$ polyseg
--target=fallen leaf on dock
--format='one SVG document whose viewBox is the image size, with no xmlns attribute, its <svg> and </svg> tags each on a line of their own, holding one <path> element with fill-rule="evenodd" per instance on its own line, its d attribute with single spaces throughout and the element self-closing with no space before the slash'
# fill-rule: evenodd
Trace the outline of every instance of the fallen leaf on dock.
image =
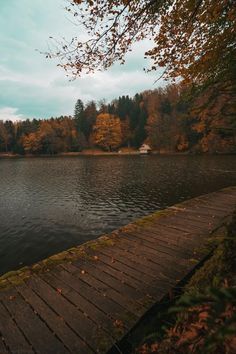
<svg viewBox="0 0 236 354">
<path fill-rule="evenodd" d="M 113 323 L 115 327 L 119 328 L 123 328 L 124 324 L 123 323 L 121 320 L 115 320 Z"/>
</svg>

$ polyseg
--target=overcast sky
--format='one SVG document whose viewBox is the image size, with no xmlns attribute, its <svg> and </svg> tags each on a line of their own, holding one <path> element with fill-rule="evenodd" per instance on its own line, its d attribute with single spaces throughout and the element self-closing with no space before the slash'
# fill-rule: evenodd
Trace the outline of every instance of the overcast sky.
<svg viewBox="0 0 236 354">
<path fill-rule="evenodd" d="M 103 97 L 108 101 L 120 95 L 133 95 L 137 92 L 158 87 L 154 83 L 157 73 L 145 74 L 142 68 L 148 65 L 143 58 L 145 49 L 149 48 L 149 43 L 142 43 L 134 47 L 132 53 L 128 56 L 126 64 L 122 66 L 116 64 L 108 71 L 89 75 L 70 82 L 62 69 L 56 66 L 57 62 L 46 58 L 36 50 L 47 51 L 50 36 L 58 38 L 64 37 L 69 38 L 74 34 L 78 35 L 78 29 L 69 20 L 69 16 L 64 9 L 66 0 L 1 0 L 0 15 L 0 46 L 1 50 L 0 61 L 0 119 L 10 119 L 15 120 L 27 118 L 44 118 L 63 115 L 73 114 L 75 101 L 79 98 L 86 102 L 92 99 L 97 101 Z"/>
</svg>

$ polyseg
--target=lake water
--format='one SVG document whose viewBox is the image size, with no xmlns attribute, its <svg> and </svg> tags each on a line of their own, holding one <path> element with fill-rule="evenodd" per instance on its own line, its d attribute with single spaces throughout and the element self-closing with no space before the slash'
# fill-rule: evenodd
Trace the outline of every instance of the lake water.
<svg viewBox="0 0 236 354">
<path fill-rule="evenodd" d="M 99 236 L 131 221 L 154 211 L 184 200 L 228 186 L 236 184 L 236 157 L 231 156 L 105 156 L 98 157 L 79 157 L 8 159 L 0 159 L 0 274 L 35 262 L 63 250 Z"/>
</svg>

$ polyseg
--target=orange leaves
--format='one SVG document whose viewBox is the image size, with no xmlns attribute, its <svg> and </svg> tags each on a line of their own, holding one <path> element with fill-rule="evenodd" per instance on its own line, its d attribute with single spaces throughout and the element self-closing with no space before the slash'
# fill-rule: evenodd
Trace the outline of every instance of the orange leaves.
<svg viewBox="0 0 236 354">
<path fill-rule="evenodd" d="M 114 321 L 113 324 L 116 328 L 121 328 L 121 330 L 124 326 L 124 324 L 120 319 L 119 321 L 118 319 Z"/>
<path fill-rule="evenodd" d="M 233 65 L 231 58 L 235 57 L 236 8 L 233 0 L 201 0 L 197 1 L 189 0 L 141 1 L 131 0 L 110 1 L 100 0 L 70 0 L 71 6 L 67 6 L 67 11 L 82 24 L 89 37 L 87 41 L 83 41 L 76 37 L 68 43 L 61 43 L 61 50 L 58 51 L 58 41 L 55 41 L 55 54 L 47 53 L 48 57 L 59 57 L 61 65 L 75 77 L 80 76 L 83 71 L 87 73 L 109 68 L 116 60 L 124 64 L 124 56 L 131 49 L 132 44 L 146 38 L 154 41 L 154 47 L 144 54 L 153 60 L 149 70 L 157 70 L 160 65 L 165 68 L 163 75 L 165 79 L 180 77 L 198 84 L 204 82 L 209 79 L 213 79 L 217 76 L 224 78 L 223 72 L 229 73 Z"/>
<path fill-rule="evenodd" d="M 104 114 L 99 114 L 96 119 L 96 122 L 93 128 L 93 132 L 92 139 L 95 145 L 104 149 L 108 151 L 111 151 L 118 148 L 120 145 L 122 140 L 121 123 L 119 118 L 107 113 L 102 113 Z"/>
</svg>

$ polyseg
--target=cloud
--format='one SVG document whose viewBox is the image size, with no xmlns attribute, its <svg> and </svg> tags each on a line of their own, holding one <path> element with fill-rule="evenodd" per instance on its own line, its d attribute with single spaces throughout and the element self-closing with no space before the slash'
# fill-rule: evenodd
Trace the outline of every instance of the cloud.
<svg viewBox="0 0 236 354">
<path fill-rule="evenodd" d="M 21 114 L 18 113 L 18 109 L 17 108 L 9 107 L 3 107 L 5 108 L 0 108 L 0 122 L 1 120 L 5 121 L 10 120 L 16 122 L 14 121 L 19 121 L 24 119 L 27 117 L 25 117 Z"/>
<path fill-rule="evenodd" d="M 133 51 L 127 55 L 126 65 L 116 64 L 107 71 L 84 76 L 75 81 L 70 82 L 62 69 L 57 66 L 57 60 L 48 60 L 35 49 L 46 51 L 48 47 L 47 41 L 50 36 L 57 38 L 71 38 L 79 30 L 66 17 L 65 0 L 47 0 L 47 6 L 43 0 L 6 0 L 1 2 L 0 25 L 0 44 L 1 48 L 0 67 L 0 107 L 16 110 L 7 113 L 17 117 L 44 118 L 73 113 L 75 102 L 79 98 L 86 102 L 90 100 L 99 100 L 103 98 L 110 100 L 121 95 L 131 95 L 144 90 L 155 88 L 153 84 L 159 73 L 152 73 L 148 75 L 143 72 L 143 67 L 148 66 L 150 62 L 143 60 L 144 52 L 152 46 L 152 42 L 146 41 L 134 46 Z M 163 82 L 158 84 L 163 85 Z"/>
</svg>

